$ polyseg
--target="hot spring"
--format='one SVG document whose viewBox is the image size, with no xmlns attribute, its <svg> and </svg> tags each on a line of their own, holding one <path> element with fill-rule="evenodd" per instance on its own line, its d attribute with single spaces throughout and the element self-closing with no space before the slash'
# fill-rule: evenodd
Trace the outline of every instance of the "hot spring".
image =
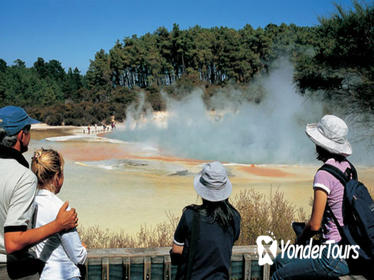
<svg viewBox="0 0 374 280">
<path fill-rule="evenodd" d="M 168 111 L 155 113 L 143 102 L 127 109 L 127 120 L 113 132 L 102 137 L 81 135 L 81 129 L 72 131 L 76 136 L 69 136 L 72 132 L 63 128 L 42 130 L 33 129 L 32 141 L 26 158 L 30 159 L 33 151 L 40 147 L 57 149 L 65 158 L 65 182 L 59 196 L 78 210 L 80 225 L 86 226 L 98 225 L 102 228 L 114 231 L 122 230 L 128 233 L 136 233 L 142 225 L 152 226 L 167 220 L 167 211 L 179 216 L 186 205 L 200 202 L 193 188 L 193 178 L 207 161 L 219 160 L 224 163 L 233 186 L 233 198 L 242 191 L 253 188 L 267 196 L 276 189 L 284 193 L 286 200 L 310 212 L 310 199 L 313 195 L 312 184 L 313 176 L 320 164 L 315 158 L 315 147 L 304 133 L 306 123 L 317 122 L 325 113 L 334 113 L 346 121 L 350 129 L 349 139 L 353 147 L 352 162 L 356 164 L 361 180 L 372 186 L 374 181 L 373 154 L 373 135 L 371 119 L 359 114 L 345 113 L 331 104 L 304 97 L 297 93 L 292 81 L 293 70 L 291 65 L 283 60 L 271 74 L 256 81 L 244 89 L 226 88 L 218 92 L 205 103 L 202 89 L 196 89 L 178 101 L 164 97 Z"/>
</svg>

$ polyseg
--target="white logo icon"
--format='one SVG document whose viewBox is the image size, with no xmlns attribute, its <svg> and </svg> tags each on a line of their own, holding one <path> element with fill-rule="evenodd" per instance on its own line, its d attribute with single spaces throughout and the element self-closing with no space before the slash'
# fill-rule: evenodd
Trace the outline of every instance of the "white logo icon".
<svg viewBox="0 0 374 280">
<path fill-rule="evenodd" d="M 261 266 L 265 264 L 273 265 L 272 256 L 274 258 L 276 257 L 277 247 L 277 241 L 268 236 L 262 235 L 264 236 L 258 236 L 256 240 L 258 255 L 259 255 L 259 259 L 258 264 Z M 269 245 L 271 242 L 270 247 L 264 247 L 263 242 L 265 242 L 265 245 Z M 270 256 L 271 253 L 272 257 Z"/>
</svg>

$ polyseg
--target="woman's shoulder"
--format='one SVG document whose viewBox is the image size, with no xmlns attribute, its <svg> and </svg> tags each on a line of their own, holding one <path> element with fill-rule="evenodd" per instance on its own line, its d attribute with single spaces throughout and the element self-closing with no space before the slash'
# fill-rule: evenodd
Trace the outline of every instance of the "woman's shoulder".
<svg viewBox="0 0 374 280">
<path fill-rule="evenodd" d="M 340 162 L 335 160 L 336 159 L 330 158 L 332 159 L 328 159 L 324 164 L 330 165 L 334 167 L 339 169 L 340 171 L 344 172 L 348 169 L 346 168 L 351 168 L 349 162 L 345 161 Z M 327 171 L 325 170 L 319 170 L 315 173 L 314 180 L 315 182 L 327 180 L 327 181 L 332 180 L 336 181 L 335 180 L 335 177 Z"/>
<path fill-rule="evenodd" d="M 348 161 L 344 160 L 345 161 L 338 161 L 333 158 L 328 159 L 325 163 L 326 164 L 327 164 L 331 165 L 339 169 L 344 172 L 346 169 L 351 167 Z"/>
</svg>

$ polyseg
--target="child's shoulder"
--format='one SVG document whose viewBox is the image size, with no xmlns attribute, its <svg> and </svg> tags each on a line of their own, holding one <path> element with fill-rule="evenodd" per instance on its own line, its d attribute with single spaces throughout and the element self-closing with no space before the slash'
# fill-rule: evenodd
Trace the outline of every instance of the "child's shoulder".
<svg viewBox="0 0 374 280">
<path fill-rule="evenodd" d="M 63 204 L 63 202 L 59 197 L 52 193 L 44 190 L 39 190 L 35 197 L 35 202 L 40 206 L 44 206 L 50 209 L 51 211 L 57 209 L 59 210 L 60 208 Z"/>
</svg>

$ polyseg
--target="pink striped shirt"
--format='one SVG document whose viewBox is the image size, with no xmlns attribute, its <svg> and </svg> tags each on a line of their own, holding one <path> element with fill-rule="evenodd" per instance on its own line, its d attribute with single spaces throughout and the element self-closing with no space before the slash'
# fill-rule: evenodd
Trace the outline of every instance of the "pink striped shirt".
<svg viewBox="0 0 374 280">
<path fill-rule="evenodd" d="M 343 226 L 342 205 L 343 203 L 344 187 L 339 180 L 326 171 L 322 170 L 316 173 L 314 178 L 313 189 L 318 188 L 322 189 L 327 192 L 328 196 L 327 202 L 338 221 L 341 226 Z M 332 218 L 328 214 L 327 219 L 322 220 L 322 227 L 324 231 L 323 237 L 327 240 L 333 240 L 338 243 L 341 239 L 339 231 Z M 339 163 L 334 159 L 328 159 L 325 163 L 336 167 L 343 172 L 350 167 L 349 163 L 345 161 Z"/>
</svg>

